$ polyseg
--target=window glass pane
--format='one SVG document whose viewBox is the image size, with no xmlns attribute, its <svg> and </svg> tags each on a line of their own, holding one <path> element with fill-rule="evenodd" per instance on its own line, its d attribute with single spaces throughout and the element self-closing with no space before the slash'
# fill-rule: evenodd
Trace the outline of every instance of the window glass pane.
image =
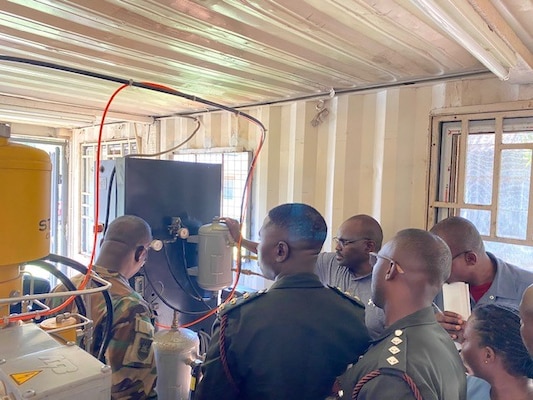
<svg viewBox="0 0 533 400">
<path fill-rule="evenodd" d="M 80 244 L 82 253 L 86 254 L 90 251 L 89 247 L 91 242 L 90 240 L 91 236 L 90 233 L 90 227 L 92 226 L 92 222 L 87 219 L 82 217 L 81 222 L 81 242 Z"/>
<path fill-rule="evenodd" d="M 249 167 L 249 153 L 228 153 L 224 154 L 224 190 L 223 211 L 224 215 L 237 219 L 240 218 L 242 198 L 246 182 L 246 179 Z"/>
<path fill-rule="evenodd" d="M 436 162 L 432 162 L 431 168 L 437 170 L 438 200 L 445 204 L 439 204 L 435 211 L 436 221 L 458 213 L 473 222 L 484 238 L 487 250 L 494 253 L 499 258 L 523 268 L 533 270 L 533 237 L 528 236 L 528 230 L 533 233 L 533 227 L 528 225 L 528 208 L 532 202 L 531 171 L 533 135 L 533 116 L 523 117 L 523 113 L 497 113 L 502 117 L 503 129 L 500 144 L 496 132 L 496 118 L 479 119 L 479 115 L 454 115 L 451 121 L 447 121 L 447 116 L 441 119 L 439 127 L 440 146 L 438 155 L 442 158 Z M 464 186 L 465 199 L 458 199 L 455 188 Z M 467 133 L 467 149 L 461 149 L 461 135 Z M 468 128 L 468 132 L 461 132 L 465 124 Z M 499 186 L 492 186 L 496 177 Z M 498 198 L 493 203 L 492 198 Z M 465 164 L 460 163 L 464 158 Z"/>
<path fill-rule="evenodd" d="M 466 204 L 491 205 L 494 161 L 494 146 L 495 134 L 472 134 L 468 136 L 468 142 L 466 160 L 465 183 L 465 197 L 464 201 Z"/>
<path fill-rule="evenodd" d="M 192 162 L 196 162 L 196 155 L 192 154 L 182 154 L 174 156 L 174 160 L 179 161 Z"/>
<path fill-rule="evenodd" d="M 205 154 L 197 154 L 196 157 L 196 162 L 201 163 L 222 164 L 222 154 L 220 153 L 209 153 Z"/>
<path fill-rule="evenodd" d="M 507 262 L 528 270 L 533 271 L 533 247 L 529 246 L 489 241 L 484 241 L 486 251 L 490 252 Z"/>
<path fill-rule="evenodd" d="M 513 133 L 504 133 L 502 136 L 502 142 L 506 144 L 516 144 L 529 143 L 533 143 L 533 132 L 515 132 Z"/>
<path fill-rule="evenodd" d="M 523 118 L 508 118 L 504 119 L 503 126 L 502 142 L 505 144 L 533 143 L 533 118 L 529 117 L 525 117 Z"/>
<path fill-rule="evenodd" d="M 460 139 L 461 129 L 461 121 L 455 122 L 447 122 L 442 124 L 442 130 L 441 163 L 440 169 L 438 201 L 453 202 L 457 201 L 458 167 L 458 159 Z"/>
<path fill-rule="evenodd" d="M 92 252 L 93 241 L 94 209 L 95 183 L 94 185 L 95 175 L 95 170 L 97 143 L 87 143 L 82 145 L 82 159 L 80 176 L 81 180 L 80 186 L 82 194 L 81 199 L 80 252 L 81 254 L 88 255 Z M 136 154 L 136 143 L 134 139 L 122 140 L 102 143 L 100 155 L 101 160 L 106 160 L 119 158 L 131 151 Z"/>
<path fill-rule="evenodd" d="M 218 164 L 222 164 L 223 180 L 222 206 L 221 215 L 229 218 L 240 219 L 242 198 L 250 163 L 250 152 L 229 152 L 227 153 L 209 153 L 187 154 L 178 154 L 174 156 L 174 160 L 181 161 L 187 161 Z M 246 223 L 243 228 L 243 232 L 248 233 Z"/>
<path fill-rule="evenodd" d="M 481 235 L 488 236 L 490 235 L 490 220 L 491 216 L 490 211 L 484 210 L 461 209 L 460 216 L 467 219 L 473 223 L 479 231 Z"/>
<path fill-rule="evenodd" d="M 110 159 L 122 156 L 122 144 L 109 144 L 106 146 L 107 152 L 106 156 L 109 160 Z"/>
<path fill-rule="evenodd" d="M 233 180 L 229 180 L 229 181 L 224 183 L 223 192 L 223 197 L 225 201 L 230 200 L 234 198 L 234 189 Z"/>
<path fill-rule="evenodd" d="M 527 231 L 527 221 L 529 200 L 532 150 L 512 150 L 503 150 L 501 157 L 500 182 L 498 205 L 497 236 L 502 237 L 521 239 L 525 239 Z"/>
<path fill-rule="evenodd" d="M 122 152 L 123 155 L 127 155 L 130 154 L 130 144 L 128 143 L 123 143 L 123 147 Z"/>
<path fill-rule="evenodd" d="M 470 134 L 495 133 L 495 121 L 492 117 L 491 119 L 479 120 L 468 120 L 468 133 Z"/>
</svg>

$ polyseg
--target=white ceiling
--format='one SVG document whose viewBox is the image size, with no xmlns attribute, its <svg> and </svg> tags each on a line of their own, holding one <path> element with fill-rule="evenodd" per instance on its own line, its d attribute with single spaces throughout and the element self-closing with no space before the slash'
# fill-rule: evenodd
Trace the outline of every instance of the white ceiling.
<svg viewBox="0 0 533 400">
<path fill-rule="evenodd" d="M 151 121 L 155 117 L 212 109 L 216 103 L 229 107 L 284 101 L 327 94 L 334 95 L 350 91 L 487 72 L 487 66 L 510 82 L 533 83 L 533 3 L 528 0 L 127 0 L 0 0 L 0 121 L 36 123 L 60 127 L 86 126 L 98 122 L 109 98 L 122 83 L 133 84 L 116 95 L 110 109 L 109 120 Z M 186 94 L 185 98 L 142 88 L 147 81 Z M 195 96 L 206 101 L 194 101 Z"/>
</svg>

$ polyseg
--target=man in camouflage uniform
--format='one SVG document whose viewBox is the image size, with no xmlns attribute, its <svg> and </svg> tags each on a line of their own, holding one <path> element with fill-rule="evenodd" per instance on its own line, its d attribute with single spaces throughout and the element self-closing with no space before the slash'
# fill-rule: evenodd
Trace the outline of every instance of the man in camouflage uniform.
<svg viewBox="0 0 533 400">
<path fill-rule="evenodd" d="M 96 264 L 93 269 L 98 275 L 112 284 L 109 292 L 113 306 L 113 320 L 112 337 L 105 353 L 105 362 L 112 367 L 112 400 L 139 400 L 157 398 L 155 391 L 156 369 L 152 345 L 154 332 L 149 305 L 141 296 L 130 287 L 128 280 L 144 265 L 152 238 L 150 226 L 142 219 L 135 216 L 128 215 L 116 218 L 108 227 Z M 89 317 L 94 321 L 94 339 L 90 351 L 96 358 L 102 343 L 107 308 L 102 293 L 90 295 Z M 78 288 L 84 275 L 77 275 L 71 279 Z M 64 299 L 54 298 L 50 304 L 54 307 L 59 305 Z M 64 285 L 59 285 L 53 291 L 65 291 Z M 74 306 L 63 311 L 76 311 Z"/>
<path fill-rule="evenodd" d="M 317 258 L 326 237 L 326 223 L 318 211 L 308 205 L 295 203 L 278 206 L 271 210 L 266 218 L 260 231 L 260 241 L 257 248 L 259 264 L 264 275 L 275 282 L 268 290 L 234 299 L 220 309 L 214 333 L 202 368 L 203 377 L 198 386 L 195 400 L 228 400 L 232 399 L 249 400 L 323 400 L 329 393 L 336 375 L 342 373 L 350 363 L 355 363 L 368 346 L 369 337 L 364 322 L 364 305 L 355 298 L 335 289 L 325 287 L 314 272 Z"/>
</svg>

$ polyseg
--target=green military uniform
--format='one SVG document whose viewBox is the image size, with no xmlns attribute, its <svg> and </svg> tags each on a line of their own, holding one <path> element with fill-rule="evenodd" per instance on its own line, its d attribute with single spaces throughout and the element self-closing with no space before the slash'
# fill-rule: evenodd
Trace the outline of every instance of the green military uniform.
<svg viewBox="0 0 533 400">
<path fill-rule="evenodd" d="M 373 341 L 369 350 L 359 361 L 338 379 L 337 384 L 341 386 L 337 397 L 349 399 L 370 400 L 383 399 L 406 400 L 418 399 L 431 400 L 466 400 L 466 379 L 465 370 L 458 352 L 448 334 L 436 321 L 432 307 L 429 307 L 418 311 L 398 321 L 386 329 L 380 337 Z M 358 397 L 353 397 L 354 388 L 357 383 L 366 381 L 360 389 Z M 421 397 L 416 396 L 417 389 Z M 374 373 L 379 370 L 379 374 Z"/>
<path fill-rule="evenodd" d="M 315 274 L 299 274 L 280 278 L 268 290 L 234 299 L 219 312 L 215 329 L 202 370 L 203 378 L 198 385 L 195 400 L 223 400 L 227 399 L 280 400 L 288 399 L 323 400 L 330 392 L 334 379 L 344 371 L 350 363 L 355 363 L 368 346 L 369 338 L 364 322 L 364 306 L 354 298 L 334 289 L 324 287 Z"/>
<path fill-rule="evenodd" d="M 95 266 L 94 270 L 101 277 L 113 285 L 109 290 L 113 307 L 113 323 L 112 338 L 105 354 L 106 362 L 112 369 L 112 400 L 139 400 L 151 398 L 156 398 L 155 391 L 156 369 L 152 345 L 154 332 L 154 328 L 151 322 L 151 315 L 149 307 L 145 300 L 131 288 L 126 278 L 116 272 L 112 272 L 104 268 Z M 107 309 L 104 298 L 101 293 L 90 295 L 90 316 L 94 323 L 94 340 L 90 350 L 91 354 L 97 357 L 101 344 L 103 334 L 105 315 Z M 71 279 L 77 288 L 85 276 L 77 275 Z M 53 307 L 57 306 L 65 299 L 55 298 L 49 303 Z M 53 291 L 65 291 L 64 285 L 59 285 Z M 75 311 L 75 302 L 64 311 Z"/>
</svg>

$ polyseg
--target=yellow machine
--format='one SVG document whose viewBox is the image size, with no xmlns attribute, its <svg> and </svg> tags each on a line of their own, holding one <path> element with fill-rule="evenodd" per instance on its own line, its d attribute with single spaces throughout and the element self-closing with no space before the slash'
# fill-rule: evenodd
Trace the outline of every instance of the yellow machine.
<svg viewBox="0 0 533 400">
<path fill-rule="evenodd" d="M 0 399 L 18 400 L 27 398 L 64 400 L 75 398 L 82 400 L 106 400 L 110 399 L 111 369 L 71 342 L 66 345 L 60 343 L 33 322 L 21 323 L 9 317 L 10 303 L 3 301 L 0 305 L 0 353 L 2 357 L 0 368 Z M 0 299 L 5 300 L 22 297 L 22 279 L 21 264 L 48 256 L 50 247 L 50 192 L 52 164 L 46 152 L 27 146 L 10 143 L 10 126 L 0 123 L 0 184 L 2 188 L 0 196 L 0 225 L 2 232 L 0 243 Z"/>
<path fill-rule="evenodd" d="M 50 187 L 52 166 L 49 155 L 41 150 L 9 142 L 9 126 L 0 123 L 0 184 L 2 188 L 2 193 L 0 197 L 0 223 L 3 234 L 0 243 L 0 299 L 22 294 L 22 278 L 19 265 L 25 262 L 41 258 L 49 254 L 50 244 Z M 9 305 L 0 306 L 0 318 L 9 315 Z"/>
<path fill-rule="evenodd" d="M 34 312 L 24 312 L 20 315 L 10 316 L 10 304 L 30 298 L 42 299 L 36 295 L 23 296 L 23 285 L 21 265 L 42 258 L 50 258 L 50 192 L 52 165 L 46 152 L 27 146 L 11 143 L 9 127 L 0 123 L 0 183 L 2 190 L 0 197 L 0 225 L 3 234 L 0 243 L 0 358 L 0 400 L 44 399 L 65 400 L 75 398 L 79 400 L 109 400 L 111 388 L 111 368 L 76 345 L 81 330 L 77 330 L 80 320 L 65 314 L 43 321 L 40 326 L 26 319 L 37 317 Z M 161 400 L 187 398 L 201 363 L 199 355 L 199 338 L 195 332 L 179 327 L 175 310 L 172 330 L 158 332 L 154 345 L 158 372 L 157 391 Z M 182 240 L 199 244 L 198 285 L 205 290 L 218 291 L 232 284 L 232 241 L 227 227 L 215 219 L 212 224 L 200 226 L 198 235 L 192 240 L 181 227 L 174 232 Z M 100 288 L 76 290 L 76 295 L 93 291 Z M 65 295 L 60 294 L 40 294 L 41 298 Z M 49 311 L 43 310 L 39 316 L 46 315 Z M 54 339 L 59 336 L 63 338 L 61 342 Z"/>
</svg>

